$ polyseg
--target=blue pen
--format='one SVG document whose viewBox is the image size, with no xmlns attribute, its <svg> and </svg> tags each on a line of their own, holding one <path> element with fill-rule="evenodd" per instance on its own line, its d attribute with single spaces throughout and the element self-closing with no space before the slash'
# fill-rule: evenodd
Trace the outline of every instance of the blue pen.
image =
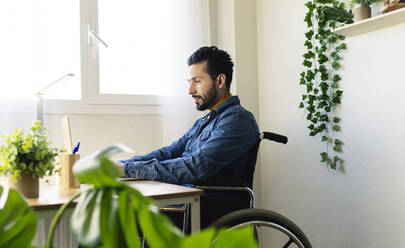
<svg viewBox="0 0 405 248">
<path fill-rule="evenodd" d="M 74 148 L 72 154 L 76 154 L 78 151 L 80 146 L 80 142 L 78 142 L 76 146 Z"/>
</svg>

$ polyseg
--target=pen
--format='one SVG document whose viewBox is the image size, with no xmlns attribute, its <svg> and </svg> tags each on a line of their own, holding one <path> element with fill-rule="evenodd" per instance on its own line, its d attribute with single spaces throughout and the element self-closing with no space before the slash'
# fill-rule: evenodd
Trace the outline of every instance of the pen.
<svg viewBox="0 0 405 248">
<path fill-rule="evenodd" d="M 72 154 L 76 154 L 78 152 L 80 145 L 80 140 L 74 148 L 72 152 Z"/>
</svg>

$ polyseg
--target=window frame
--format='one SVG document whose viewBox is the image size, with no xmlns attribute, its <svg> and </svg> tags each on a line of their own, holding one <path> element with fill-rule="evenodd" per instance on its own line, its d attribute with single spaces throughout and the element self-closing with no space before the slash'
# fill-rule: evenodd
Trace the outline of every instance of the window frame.
<svg viewBox="0 0 405 248">
<path fill-rule="evenodd" d="M 81 45 L 81 57 L 82 65 L 81 63 L 82 79 L 82 100 L 84 100 L 90 104 L 114 104 L 137 105 L 155 105 L 159 106 L 162 105 L 162 96 L 156 95 L 145 95 L 133 94 L 129 95 L 125 94 L 101 94 L 100 91 L 99 64 L 99 43 L 97 40 L 90 36 L 90 30 L 98 33 L 98 0 L 85 0 L 80 2 L 81 30 L 80 29 Z"/>
</svg>

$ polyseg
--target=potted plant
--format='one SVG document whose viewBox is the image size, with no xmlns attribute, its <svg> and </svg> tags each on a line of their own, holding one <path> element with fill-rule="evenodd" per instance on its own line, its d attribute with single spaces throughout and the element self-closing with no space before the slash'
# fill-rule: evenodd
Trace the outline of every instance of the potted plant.
<svg viewBox="0 0 405 248">
<path fill-rule="evenodd" d="M 0 147 L 0 174 L 9 176 L 9 181 L 10 187 L 19 190 L 22 194 L 28 198 L 37 198 L 39 194 L 39 178 L 43 178 L 44 176 L 53 175 L 57 170 L 55 164 L 55 159 L 58 153 L 63 151 L 56 148 L 51 148 L 50 143 L 47 139 L 46 132 L 46 128 L 40 125 L 40 121 L 37 121 L 30 127 L 32 133 L 25 135 L 23 130 L 16 129 L 13 133 L 4 136 L 4 142 Z"/>
<path fill-rule="evenodd" d="M 352 0 L 353 5 L 354 4 L 356 4 L 361 5 L 353 9 L 354 19 L 355 22 L 366 19 L 371 17 L 371 9 L 370 5 L 374 4 L 373 3 L 381 1 L 382 0 Z"/>
</svg>

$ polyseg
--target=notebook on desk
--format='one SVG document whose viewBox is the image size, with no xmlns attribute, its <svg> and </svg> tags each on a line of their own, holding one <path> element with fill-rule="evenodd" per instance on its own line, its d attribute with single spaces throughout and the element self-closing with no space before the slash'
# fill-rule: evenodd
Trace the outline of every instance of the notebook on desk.
<svg viewBox="0 0 405 248">
<path fill-rule="evenodd" d="M 133 178 L 129 177 L 119 177 L 119 179 L 118 177 L 119 181 L 135 181 L 144 180 L 144 179 L 137 177 Z"/>
</svg>

